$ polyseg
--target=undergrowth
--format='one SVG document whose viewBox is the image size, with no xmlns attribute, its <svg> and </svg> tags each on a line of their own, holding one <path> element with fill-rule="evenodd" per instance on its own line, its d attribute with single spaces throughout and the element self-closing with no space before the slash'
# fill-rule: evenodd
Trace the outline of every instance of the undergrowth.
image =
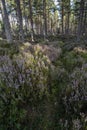
<svg viewBox="0 0 87 130">
<path fill-rule="evenodd" d="M 66 130 L 64 129 L 71 130 L 87 130 L 87 74 L 87 50 L 80 47 L 75 47 L 67 52 L 65 48 L 65 42 L 61 41 L 54 45 L 57 49 L 59 45 L 62 49 L 62 53 L 58 59 L 53 62 L 51 62 L 47 56 L 43 54 L 43 53 L 39 47 L 29 51 L 29 48 L 23 44 L 24 45 L 9 44 L 5 42 L 0 41 L 0 49 L 1 47 L 0 56 L 0 111 L 0 130 L 10 130 L 8 129 L 17 130 L 50 130 Z"/>
</svg>

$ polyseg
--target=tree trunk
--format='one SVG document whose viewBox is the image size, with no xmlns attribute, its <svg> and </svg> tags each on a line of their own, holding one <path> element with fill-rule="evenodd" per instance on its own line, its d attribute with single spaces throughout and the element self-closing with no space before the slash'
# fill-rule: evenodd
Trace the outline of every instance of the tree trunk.
<svg viewBox="0 0 87 130">
<path fill-rule="evenodd" d="M 78 27 L 77 38 L 78 42 L 82 36 L 82 31 L 83 33 L 82 29 L 83 31 L 83 22 L 84 10 L 84 0 L 81 0 L 80 5 L 79 17 L 78 22 Z"/>
<path fill-rule="evenodd" d="M 20 4 L 20 0 L 15 0 L 17 13 L 17 17 L 19 28 L 19 39 L 23 41 L 22 42 L 24 41 L 24 37 L 23 26 L 22 14 Z"/>
<path fill-rule="evenodd" d="M 62 34 L 64 34 L 64 9 L 63 0 L 62 1 Z"/>
<path fill-rule="evenodd" d="M 8 42 L 11 43 L 12 43 L 12 39 L 11 28 L 8 16 L 8 13 L 7 13 L 5 0 L 1 0 L 2 4 L 2 16 L 5 30 L 6 37 Z"/>
<path fill-rule="evenodd" d="M 87 12 L 85 8 L 84 16 L 84 20 L 83 25 L 84 23 L 83 28 L 83 34 L 86 35 L 86 29 L 87 17 Z"/>
<path fill-rule="evenodd" d="M 28 0 L 29 4 L 29 6 L 30 18 L 31 30 L 31 39 L 33 43 L 34 40 L 34 35 L 33 22 L 33 18 L 32 7 L 31 0 Z"/>
<path fill-rule="evenodd" d="M 66 22 L 67 26 L 67 34 L 69 34 L 69 30 L 70 18 L 70 0 L 68 0 L 68 4 L 67 11 L 67 24 Z"/>
<path fill-rule="evenodd" d="M 43 0 L 43 13 L 44 25 L 44 38 L 46 38 L 47 34 L 47 22 L 46 9 L 46 0 Z"/>
</svg>

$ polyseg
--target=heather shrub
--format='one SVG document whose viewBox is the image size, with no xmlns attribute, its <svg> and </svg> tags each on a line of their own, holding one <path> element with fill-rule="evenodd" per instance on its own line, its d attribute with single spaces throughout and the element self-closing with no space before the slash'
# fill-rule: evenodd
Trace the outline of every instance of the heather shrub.
<svg viewBox="0 0 87 130">
<path fill-rule="evenodd" d="M 61 65 L 61 63 L 59 60 L 58 64 L 59 62 L 58 66 L 54 67 L 53 71 L 51 71 L 51 93 L 50 97 L 52 102 L 51 103 L 53 104 L 54 108 L 53 112 L 54 114 L 53 120 L 54 120 L 53 128 L 57 129 L 56 130 L 60 129 L 79 130 L 83 129 L 86 130 L 87 128 L 87 115 L 86 117 L 87 112 L 86 107 L 87 109 L 87 66 L 86 61 L 83 57 L 76 55 L 77 61 L 74 61 L 78 64 L 76 66 L 73 62 L 74 66 L 73 64 L 74 69 L 69 71 L 69 66 L 64 68 L 63 67 L 64 64 Z M 75 56 L 74 58 L 71 60 L 74 60 Z"/>
<path fill-rule="evenodd" d="M 81 47 L 75 47 L 74 50 L 75 53 L 83 58 L 84 58 L 84 59 L 87 63 L 87 50 Z"/>
<path fill-rule="evenodd" d="M 72 97 L 74 100 L 79 101 L 79 100 L 82 101 L 80 100 L 86 101 L 87 99 L 87 86 L 86 88 L 87 84 L 87 64 L 83 64 L 81 68 L 76 68 L 72 74 L 70 75 L 71 83 L 72 88 L 74 92 L 73 91 Z"/>
<path fill-rule="evenodd" d="M 58 56 L 55 50 L 55 46 L 57 50 L 58 49 L 54 41 L 55 45 L 51 46 L 47 45 L 32 45 L 28 43 L 23 43 L 25 44 L 20 45 L 18 53 L 16 51 L 15 46 L 11 46 L 6 44 L 6 46 L 2 44 L 0 49 L 5 49 L 4 53 L 1 52 L 0 61 L 0 117 L 0 129 L 3 130 L 9 129 L 18 130 L 50 130 L 83 130 L 87 129 L 87 87 L 87 55 L 86 51 L 81 48 L 74 48 L 72 51 L 60 53 L 59 57 L 51 61 L 51 59 L 55 57 L 54 52 Z M 61 41 L 58 46 L 64 47 L 64 45 Z M 48 54 L 49 54 L 48 48 L 51 48 L 50 54 L 50 58 Z M 43 53 L 45 48 L 47 53 Z"/>
<path fill-rule="evenodd" d="M 58 44 L 62 49 L 65 44 L 63 41 L 62 41 L 59 41 Z"/>
<path fill-rule="evenodd" d="M 65 94 L 65 92 L 67 85 L 69 82 L 68 72 L 59 64 L 57 67 L 53 67 L 51 71 L 50 83 L 50 87 L 51 91 L 50 96 L 51 104 L 53 109 L 52 112 L 52 121 L 51 128 L 57 130 L 61 130 L 66 128 L 64 122 L 65 124 L 66 116 L 66 111 L 64 103 L 63 98 Z"/>
<path fill-rule="evenodd" d="M 19 50 L 18 45 L 15 43 L 10 44 L 5 41 L 1 40 L 0 41 L 0 56 L 6 55 L 10 55 L 8 56 L 13 57 L 14 54 L 18 54 Z"/>
<path fill-rule="evenodd" d="M 62 62 L 64 66 L 65 69 L 69 72 L 73 71 L 73 68 L 74 70 L 77 66 L 78 68 L 82 67 L 82 64 L 86 63 L 86 61 L 87 59 L 83 57 L 86 57 L 82 55 L 77 53 L 78 52 L 72 51 L 70 52 L 65 53 L 63 59 L 62 57 Z"/>
<path fill-rule="evenodd" d="M 64 93 L 62 97 L 63 101 L 62 99 L 63 106 L 64 104 L 65 114 L 65 119 L 67 119 L 68 123 L 67 125 L 69 129 L 72 129 L 70 130 L 74 129 L 78 130 L 82 129 L 86 130 L 87 124 L 87 119 L 86 121 L 87 115 L 86 117 L 87 109 L 86 111 L 87 105 L 87 65 L 85 64 L 83 64 L 81 68 L 75 68 L 75 69 L 69 76 L 69 81 L 67 85 Z M 71 128 L 72 123 L 73 125 Z"/>
<path fill-rule="evenodd" d="M 9 129 L 18 129 L 18 130 L 23 129 L 27 129 L 27 127 L 29 127 L 28 123 L 26 127 L 26 125 L 27 119 L 29 123 L 31 119 L 35 126 L 36 125 L 34 119 L 35 121 L 38 117 L 38 116 L 35 111 L 36 111 L 35 108 L 43 99 L 47 97 L 49 88 L 48 87 L 49 69 L 50 63 L 47 57 L 44 55 L 38 50 L 33 55 L 29 53 L 25 53 L 17 55 L 15 55 L 12 60 L 9 56 L 0 56 L 0 95 L 1 99 L 0 104 L 0 122 L 2 130 Z M 27 116 L 27 114 L 30 115 L 32 116 L 28 116 Z"/>
<path fill-rule="evenodd" d="M 68 50 L 68 52 L 73 50 L 76 46 L 77 46 L 79 45 L 75 42 L 71 43 L 70 42 L 66 42 L 63 47 L 64 52 L 67 52 Z"/>
</svg>

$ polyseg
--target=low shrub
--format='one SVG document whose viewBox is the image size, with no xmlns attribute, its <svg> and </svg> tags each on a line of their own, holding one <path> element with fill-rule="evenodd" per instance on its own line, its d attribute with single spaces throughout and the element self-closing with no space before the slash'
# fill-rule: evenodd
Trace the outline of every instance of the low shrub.
<svg viewBox="0 0 87 130">
<path fill-rule="evenodd" d="M 49 61 L 46 56 L 44 56 L 38 49 L 38 51 L 33 54 L 35 55 L 33 55 L 26 53 L 22 55 L 15 55 L 12 60 L 9 56 L 1 56 L 0 59 L 0 99 L 1 97 L 0 106 L 0 128 L 2 128 L 2 130 L 11 129 L 15 130 L 16 129 L 18 130 L 23 129 L 27 130 L 29 126 L 28 123 L 26 127 L 26 124 L 27 120 L 32 120 L 34 124 L 34 121 L 36 117 L 38 118 L 37 114 L 35 114 L 35 107 L 39 105 L 38 104 L 48 96 L 48 89 L 49 91 L 48 84 L 49 68 L 50 64 Z M 31 115 L 31 113 L 35 115 L 29 116 L 30 115 Z"/>
<path fill-rule="evenodd" d="M 78 52 L 73 51 L 65 53 L 62 59 L 62 63 L 63 63 L 65 69 L 69 72 L 73 71 L 73 69 L 77 68 L 75 67 L 81 68 L 82 66 L 82 64 L 86 63 L 86 59 L 87 60 L 84 56 L 85 55 L 80 54 L 76 53 Z"/>
</svg>

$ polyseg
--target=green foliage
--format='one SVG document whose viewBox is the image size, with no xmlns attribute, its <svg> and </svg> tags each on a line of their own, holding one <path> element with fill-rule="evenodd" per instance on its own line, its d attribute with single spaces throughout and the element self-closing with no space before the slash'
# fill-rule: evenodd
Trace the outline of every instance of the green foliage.
<svg viewBox="0 0 87 130">
<path fill-rule="evenodd" d="M 18 53 L 19 52 L 18 45 L 14 43 L 15 44 L 11 44 L 7 43 L 7 41 L 0 39 L 0 56 L 6 55 L 10 55 L 8 56 L 13 57 L 13 55 Z"/>
<path fill-rule="evenodd" d="M 71 51 L 67 52 L 63 52 L 63 54 L 54 62 L 50 62 L 49 58 L 43 53 L 41 48 L 40 45 L 34 46 L 30 46 L 30 44 L 24 44 L 19 47 L 20 53 L 16 54 L 17 53 L 9 53 L 6 55 L 0 56 L 0 112 L 0 129 L 3 130 L 9 129 L 18 130 L 37 130 L 35 129 L 42 130 L 61 130 L 65 129 L 74 130 L 80 130 L 80 128 L 86 130 L 87 126 L 86 115 L 86 110 L 85 110 L 87 102 L 86 99 L 87 89 L 86 84 L 87 84 L 86 80 L 87 76 L 87 64 L 86 66 L 87 59 L 87 55 L 86 51 L 81 48 L 75 48 Z M 9 51 L 10 45 L 5 44 L 7 45 L 1 45 L 2 49 L 7 48 Z M 11 51 L 13 52 L 15 46 L 13 46 Z"/>
<path fill-rule="evenodd" d="M 19 130 L 22 129 L 26 129 L 29 127 L 27 123 L 27 126 L 25 125 L 27 121 L 27 119 L 29 123 L 31 119 L 33 122 L 34 123 L 30 126 L 33 128 L 33 124 L 36 128 L 37 123 L 35 124 L 34 120 L 40 120 L 35 111 L 36 110 L 33 111 L 38 104 L 48 96 L 48 92 L 49 88 L 48 87 L 48 83 L 49 69 L 50 63 L 46 56 L 37 48 L 37 49 L 33 54 L 27 53 L 16 55 L 11 59 L 7 56 L 1 56 L 0 59 L 0 94 L 1 98 L 0 105 L 1 106 L 0 111 L 0 116 L 1 126 L 2 130 L 9 129 L 15 129 Z M 31 114 L 31 115 L 31 117 L 27 117 L 27 114 Z M 34 112 L 34 115 L 32 115 L 33 114 Z"/>
<path fill-rule="evenodd" d="M 67 52 L 65 53 L 63 58 L 62 59 L 63 64 L 65 69 L 69 71 L 69 72 L 74 71 L 72 70 L 76 67 L 81 67 L 83 63 L 86 63 L 87 59 L 87 57 L 85 53 L 78 53 L 73 50 L 74 51 Z"/>
</svg>

